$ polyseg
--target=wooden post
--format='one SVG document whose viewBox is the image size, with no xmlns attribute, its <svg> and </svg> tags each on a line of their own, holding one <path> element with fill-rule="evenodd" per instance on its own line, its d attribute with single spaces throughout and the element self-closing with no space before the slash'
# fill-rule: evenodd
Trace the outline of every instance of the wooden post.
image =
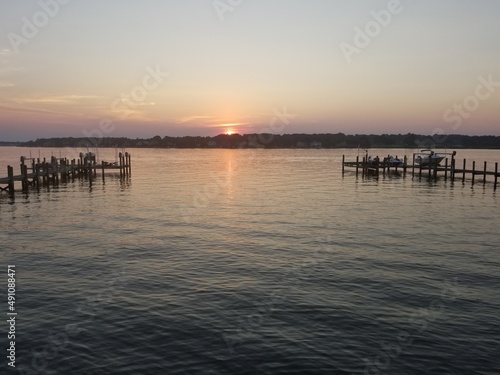
<svg viewBox="0 0 500 375">
<path fill-rule="evenodd" d="M 356 178 L 358 178 L 359 172 L 359 154 L 356 158 Z M 120 167 L 121 165 L 121 160 L 120 162 Z M 121 159 L 121 156 L 120 157 Z"/>
<path fill-rule="evenodd" d="M 129 173 L 129 177 L 131 174 L 131 154 L 128 154 L 128 161 Z"/>
<path fill-rule="evenodd" d="M 342 176 L 344 176 L 345 170 L 345 164 L 344 166 L 345 162 L 345 155 L 342 155 Z"/>
<path fill-rule="evenodd" d="M 58 176 L 56 175 L 58 174 L 57 167 L 57 161 L 53 155 L 51 158 L 51 164 L 50 162 L 51 167 L 50 167 L 51 169 L 53 181 L 56 182 Z"/>
<path fill-rule="evenodd" d="M 122 153 L 119 153 L 119 164 L 120 174 L 120 178 L 123 178 L 123 162 Z M 356 171 L 357 173 L 357 169 L 356 167 Z"/>
<path fill-rule="evenodd" d="M 21 166 L 22 184 L 22 186 L 23 192 L 27 192 L 29 188 L 28 177 L 28 171 L 27 166 L 23 163 Z"/>
<path fill-rule="evenodd" d="M 448 171 L 448 158 L 446 158 L 445 161 L 445 173 L 444 177 L 445 181 L 447 181 Z"/>
<path fill-rule="evenodd" d="M 79 168 L 79 175 L 81 175 L 84 170 L 83 154 L 82 151 L 79 155 L 79 164 L 78 162 Z"/>
<path fill-rule="evenodd" d="M 124 177 L 127 177 L 128 173 L 127 171 L 126 160 L 126 156 L 127 155 L 123 154 L 123 161 L 124 173 Z"/>
<path fill-rule="evenodd" d="M 450 177 L 452 182 L 454 182 L 455 176 L 455 161 L 456 151 L 453 151 L 452 155 L 451 164 L 451 173 Z"/>
<path fill-rule="evenodd" d="M 71 167 L 71 163 L 69 159 L 65 158 L 66 177 L 68 181 L 70 177 Z"/>
<path fill-rule="evenodd" d="M 101 158 L 102 177 L 103 183 L 104 185 L 105 181 L 105 172 L 104 163 Z"/>
<path fill-rule="evenodd" d="M 22 186 L 22 190 L 24 193 L 27 189 L 27 175 L 25 175 L 25 167 L 24 169 L 25 164 L 25 160 L 24 156 L 21 156 L 20 160 L 21 162 L 20 167 Z"/>
<path fill-rule="evenodd" d="M 28 169 L 28 166 L 26 165 L 24 165 L 24 172 L 26 188 L 28 190 L 30 185 Z"/>
<path fill-rule="evenodd" d="M 34 158 L 33 157 L 31 165 L 32 175 L 33 173 L 32 180 L 32 185 L 34 186 L 38 186 L 37 176 L 36 169 L 36 163 Z"/>
<path fill-rule="evenodd" d="M 45 162 L 43 162 L 40 164 L 42 179 L 42 183 L 44 186 L 46 185 L 48 181 L 47 180 L 47 166 Z"/>
<path fill-rule="evenodd" d="M 35 186 L 36 186 L 38 190 L 39 188 L 40 183 L 39 178 L 39 162 L 36 162 L 36 164 L 34 159 L 33 162 L 33 168 L 34 178 Z"/>
<path fill-rule="evenodd" d="M 39 168 L 41 168 L 42 180 L 42 184 L 45 185 L 46 183 L 46 176 L 45 171 L 46 173 L 45 164 L 44 162 L 43 162 L 39 164 Z"/>
<path fill-rule="evenodd" d="M 56 177 L 57 182 L 59 182 L 62 176 L 62 161 L 58 160 L 55 156 L 54 158 L 54 163 L 57 179 Z"/>
<path fill-rule="evenodd" d="M 407 157 L 405 154 L 404 159 L 403 172 L 403 176 L 406 176 L 407 166 Z"/>
<path fill-rule="evenodd" d="M 90 187 L 92 186 L 93 180 L 93 175 L 94 175 L 92 167 L 92 163 L 91 158 L 87 158 L 87 163 L 89 183 Z"/>
<path fill-rule="evenodd" d="M 365 156 L 363 156 L 362 161 L 362 178 L 364 179 L 367 174 L 367 160 Z"/>
<path fill-rule="evenodd" d="M 50 165 L 47 161 L 45 164 L 46 178 L 47 184 L 50 184 Z"/>
<path fill-rule="evenodd" d="M 14 194 L 14 177 L 13 166 L 12 168 L 9 164 L 8 169 L 8 187 L 9 193 L 12 197 Z"/>
<path fill-rule="evenodd" d="M 428 174 L 428 178 L 431 179 L 432 167 L 432 152 L 429 157 Z"/>
<path fill-rule="evenodd" d="M 475 181 L 475 163 L 477 162 L 473 161 L 472 166 L 472 186 L 474 185 Z"/>
<path fill-rule="evenodd" d="M 65 160 L 61 158 L 60 163 L 61 176 L 61 180 L 64 184 L 66 181 L 65 164 Z"/>
<path fill-rule="evenodd" d="M 414 177 L 415 173 L 415 161 L 416 157 L 415 156 L 415 152 L 413 155 L 412 170 L 412 178 Z"/>
<path fill-rule="evenodd" d="M 486 184 L 487 168 L 487 161 L 485 161 L 484 164 L 483 182 L 483 186 L 484 185 Z"/>
<path fill-rule="evenodd" d="M 494 190 L 496 191 L 498 179 L 498 163 L 499 162 L 495 163 L 495 171 L 494 186 Z"/>
<path fill-rule="evenodd" d="M 466 170 L 466 159 L 463 160 L 462 180 L 462 184 L 465 184 Z"/>
</svg>

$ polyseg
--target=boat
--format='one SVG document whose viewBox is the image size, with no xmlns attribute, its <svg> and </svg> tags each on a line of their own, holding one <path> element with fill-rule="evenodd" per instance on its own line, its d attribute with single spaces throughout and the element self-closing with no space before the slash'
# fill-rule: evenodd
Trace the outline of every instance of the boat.
<svg viewBox="0 0 500 375">
<path fill-rule="evenodd" d="M 422 166 L 436 165 L 436 166 L 440 164 L 442 160 L 446 159 L 445 158 L 445 155 L 438 154 L 436 153 L 432 150 L 422 150 L 420 154 L 422 155 L 419 155 L 415 154 L 415 164 Z"/>
<path fill-rule="evenodd" d="M 397 156 L 395 157 L 391 155 L 387 156 L 389 157 L 384 158 L 384 163 L 389 166 L 392 167 L 397 167 L 403 164 L 405 162 L 397 157 Z"/>
<path fill-rule="evenodd" d="M 385 157 L 381 162 L 378 156 L 374 158 L 370 155 L 367 159 L 367 162 L 368 166 L 377 167 L 375 166 L 382 165 L 392 167 L 396 167 L 401 166 L 404 164 L 404 160 L 399 159 L 397 156 L 395 157 L 391 155 L 387 156 L 389 157 Z"/>
</svg>

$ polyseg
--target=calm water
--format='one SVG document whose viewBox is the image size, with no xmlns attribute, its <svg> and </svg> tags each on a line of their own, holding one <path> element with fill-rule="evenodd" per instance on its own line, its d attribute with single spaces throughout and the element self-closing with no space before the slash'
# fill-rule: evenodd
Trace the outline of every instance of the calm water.
<svg viewBox="0 0 500 375">
<path fill-rule="evenodd" d="M 88 375 L 115 374 L 499 374 L 500 364 L 500 262 L 499 201 L 490 184 L 474 186 L 396 177 L 359 180 L 350 172 L 343 179 L 339 170 L 342 152 L 355 157 L 356 150 L 132 150 L 133 174 L 129 181 L 121 181 L 115 174 L 89 187 L 88 181 L 76 181 L 25 195 L 18 193 L 13 201 L 0 195 L 1 249 L 0 262 L 6 290 L 6 264 L 17 265 L 17 369 L 26 374 Z M 28 149 L 0 148 L 0 176 L 4 177 L 7 163 L 18 164 L 20 154 L 29 155 Z M 500 151 L 459 151 L 458 159 L 500 161 Z M 411 155 L 411 150 L 378 150 L 380 154 Z M 7 324 L 3 322 L 0 342 L 5 355 Z M 115 150 L 99 150 L 103 158 L 113 161 Z M 2 356 L 2 374 L 19 373 L 7 367 Z M 43 149 L 42 156 L 58 155 L 60 151 Z M 2 313 L 7 312 L 6 296 L 2 293 Z"/>
</svg>

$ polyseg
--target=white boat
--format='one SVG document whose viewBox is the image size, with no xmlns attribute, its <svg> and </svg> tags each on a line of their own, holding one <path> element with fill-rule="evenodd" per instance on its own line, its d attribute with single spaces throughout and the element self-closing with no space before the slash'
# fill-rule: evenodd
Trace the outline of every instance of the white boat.
<svg viewBox="0 0 500 375">
<path fill-rule="evenodd" d="M 445 155 L 438 154 L 431 150 L 422 150 L 421 155 L 415 155 L 415 164 L 417 164 L 423 166 L 429 166 L 429 164 L 434 165 L 438 165 L 442 162 L 441 161 L 445 159 Z"/>
</svg>

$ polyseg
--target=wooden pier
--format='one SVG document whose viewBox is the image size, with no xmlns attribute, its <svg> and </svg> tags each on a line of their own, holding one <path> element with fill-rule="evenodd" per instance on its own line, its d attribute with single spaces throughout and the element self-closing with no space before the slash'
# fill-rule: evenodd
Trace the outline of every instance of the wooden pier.
<svg viewBox="0 0 500 375">
<path fill-rule="evenodd" d="M 431 158 L 429 163 L 424 165 L 415 162 L 417 153 L 413 154 L 412 163 L 408 163 L 408 159 L 405 155 L 401 164 L 396 165 L 390 161 L 392 156 L 385 157 L 381 160 L 377 157 L 370 159 L 367 154 L 361 158 L 357 156 L 355 161 L 346 161 L 344 154 L 342 157 L 342 175 L 344 176 L 345 168 L 354 168 L 357 178 L 361 173 L 362 177 L 371 175 L 377 178 L 381 175 L 389 174 L 391 171 L 395 173 L 402 173 L 403 177 L 410 173 L 413 178 L 417 177 L 421 180 L 423 176 L 431 180 L 437 180 L 439 176 L 444 177 L 444 180 L 454 182 L 458 180 L 465 185 L 466 181 L 469 180 L 472 186 L 478 183 L 485 185 L 490 181 L 493 185 L 493 189 L 496 191 L 500 174 L 498 168 L 498 162 L 494 163 L 494 168 L 489 167 L 486 161 L 481 165 L 475 161 L 469 162 L 465 159 L 457 165 L 456 152 L 452 153 L 439 153 L 442 155 L 449 155 L 450 157 L 446 157 L 443 162 L 434 162 Z M 483 177 L 478 182 L 477 177 Z M 488 176 L 491 176 L 488 182 Z"/>
<path fill-rule="evenodd" d="M 123 153 L 119 153 L 117 162 L 102 162 L 98 164 L 93 153 L 80 154 L 78 159 L 57 158 L 52 156 L 49 162 L 45 159 L 20 157 L 20 175 L 14 175 L 14 169 L 10 164 L 7 168 L 7 177 L 0 177 L 0 192 L 7 192 L 10 196 L 14 196 L 15 191 L 15 182 L 21 182 L 22 192 L 28 192 L 30 188 L 34 188 L 38 189 L 42 186 L 62 182 L 75 181 L 75 179 L 87 178 L 91 186 L 97 175 L 97 171 L 101 172 L 103 181 L 104 181 L 106 171 L 110 171 L 119 172 L 121 178 L 129 177 L 131 174 L 131 155 L 127 152 Z"/>
</svg>

